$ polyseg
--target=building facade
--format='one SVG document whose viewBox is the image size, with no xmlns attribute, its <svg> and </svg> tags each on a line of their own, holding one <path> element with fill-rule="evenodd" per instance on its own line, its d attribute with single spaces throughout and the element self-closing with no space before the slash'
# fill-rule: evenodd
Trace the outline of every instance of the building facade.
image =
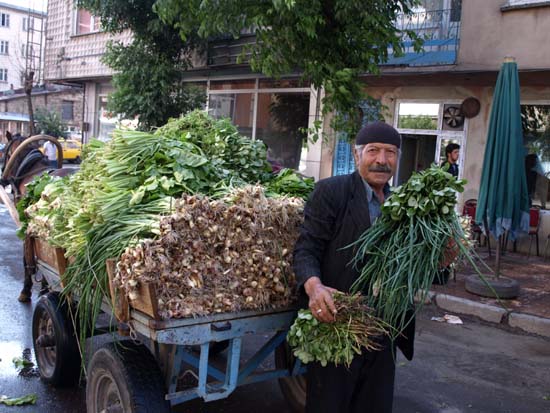
<svg viewBox="0 0 550 413">
<path fill-rule="evenodd" d="M 39 83 L 42 78 L 43 61 L 42 57 L 44 41 L 45 13 L 0 2 L 0 91 L 20 88 L 24 86 L 25 73 L 32 70 L 34 74 L 34 83 Z"/>
<path fill-rule="evenodd" d="M 100 61 L 106 49 L 107 43 L 112 40 L 126 42 L 131 40 L 131 34 L 126 32 L 118 36 L 114 36 L 100 31 L 100 21 L 88 12 L 77 8 L 75 0 L 49 0 L 48 5 L 48 14 L 47 37 L 45 56 L 45 80 L 49 82 L 76 84 L 83 86 L 83 116 L 82 129 L 83 143 L 92 137 L 106 139 L 115 126 L 115 120 L 106 109 L 108 94 L 113 91 L 111 83 L 112 70 Z"/>
<path fill-rule="evenodd" d="M 45 85 L 33 88 L 32 95 L 32 102 L 34 113 L 37 114 L 42 110 L 57 113 L 61 121 L 67 125 L 67 133 L 72 139 L 81 140 L 81 127 L 83 120 L 83 91 L 80 87 L 57 85 Z M 0 142 L 5 142 L 5 134 L 8 130 L 11 134 L 19 133 L 26 137 L 29 133 L 28 99 L 23 89 L 19 89 L 0 92 Z"/>
<path fill-rule="evenodd" d="M 460 197 L 460 203 L 478 196 L 480 179 L 494 88 L 500 67 L 507 56 L 511 56 L 517 61 L 520 76 L 525 155 L 536 159 L 536 182 L 530 182 L 533 205 L 540 208 L 540 238 L 544 240 L 550 231 L 550 140 L 550 55 L 541 51 L 544 45 L 550 44 L 550 1 L 527 0 L 423 0 L 412 16 L 404 16 L 396 22 L 398 27 L 413 30 L 425 39 L 423 52 L 417 53 L 408 47 L 404 56 L 391 56 L 377 76 L 364 75 L 365 91 L 380 103 L 374 107 L 365 104 L 361 107 L 366 121 L 378 112 L 403 135 L 402 155 L 393 184 L 401 184 L 414 172 L 443 161 L 445 148 L 451 142 L 461 144 L 460 175 L 468 180 L 465 192 Z M 334 136 L 328 116 L 323 121 L 325 135 L 333 139 L 304 144 L 307 139 L 298 132 L 319 118 L 322 93 L 298 82 L 299 76 L 291 76 L 277 83 L 251 72 L 236 59 L 245 43 L 254 41 L 253 36 L 245 35 L 239 40 L 219 40 L 211 44 L 203 65 L 188 73 L 189 81 L 205 85 L 208 92 L 208 109 L 213 115 L 230 117 L 243 133 L 266 141 L 277 161 L 318 179 L 351 172 L 354 168 L 351 148 L 344 136 Z M 299 117 L 294 116 L 297 107 L 306 115 Z"/>
</svg>

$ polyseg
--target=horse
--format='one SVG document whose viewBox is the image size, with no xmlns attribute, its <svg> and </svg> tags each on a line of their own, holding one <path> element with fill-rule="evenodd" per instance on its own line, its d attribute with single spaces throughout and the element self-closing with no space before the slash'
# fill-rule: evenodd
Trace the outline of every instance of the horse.
<svg viewBox="0 0 550 413">
<path fill-rule="evenodd" d="M 6 147 L 4 168 L 0 180 L 0 195 L 15 222 L 19 224 L 17 213 L 15 207 L 16 203 L 26 194 L 26 185 L 32 181 L 38 175 L 47 172 L 54 176 L 65 176 L 73 171 L 61 169 L 63 164 L 63 153 L 61 144 L 53 137 L 46 135 L 36 135 L 28 138 L 14 137 Z M 18 298 L 19 302 L 27 302 L 31 300 L 33 280 L 32 278 L 36 271 L 33 243 L 31 238 L 26 236 L 24 242 L 24 283 L 23 288 Z M 47 159 L 39 150 L 39 141 L 48 140 L 56 146 L 57 152 L 57 169 L 51 168 Z M 7 184 L 11 186 L 13 200 L 11 200 L 4 189 Z"/>
</svg>

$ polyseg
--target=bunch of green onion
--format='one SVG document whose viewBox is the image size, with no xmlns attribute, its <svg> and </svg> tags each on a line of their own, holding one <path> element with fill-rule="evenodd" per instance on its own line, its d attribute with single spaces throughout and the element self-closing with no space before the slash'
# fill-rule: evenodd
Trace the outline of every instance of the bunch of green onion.
<svg viewBox="0 0 550 413">
<path fill-rule="evenodd" d="M 424 297 L 420 297 L 420 302 L 424 302 L 425 297 L 435 277 L 442 268 L 447 255 L 457 255 L 456 260 L 465 255 L 476 268 L 471 255 L 470 246 L 455 209 L 457 192 L 462 192 L 465 181 L 457 179 L 436 165 L 419 173 L 415 173 L 406 183 L 395 189 L 382 206 L 381 215 L 376 221 L 352 246 L 357 250 L 353 263 L 360 271 L 360 275 L 351 288 L 353 292 L 361 292 L 368 297 L 368 304 L 382 320 L 393 327 L 393 339 L 402 332 L 411 319 L 406 312 L 415 308 L 414 303 L 415 296 L 419 291 Z"/>
</svg>

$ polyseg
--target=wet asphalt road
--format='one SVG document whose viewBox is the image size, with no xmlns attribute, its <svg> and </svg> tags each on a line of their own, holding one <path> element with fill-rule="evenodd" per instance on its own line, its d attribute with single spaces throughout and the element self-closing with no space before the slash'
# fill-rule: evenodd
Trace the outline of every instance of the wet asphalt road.
<svg viewBox="0 0 550 413">
<path fill-rule="evenodd" d="M 416 357 L 411 363 L 400 357 L 398 361 L 394 413 L 550 413 L 550 340 L 502 330 L 465 318 L 463 327 L 432 322 L 428 319 L 436 310 L 427 308 L 419 319 L 416 343 Z M 35 362 L 32 347 L 31 324 L 33 304 L 20 304 L 17 299 L 22 283 L 22 243 L 14 236 L 15 228 L 4 206 L 0 204 L 0 395 L 16 397 L 36 392 L 38 399 L 36 406 L 8 407 L 0 404 L 0 413 L 59 413 L 86 412 L 84 388 L 55 389 L 42 383 L 33 368 L 18 372 L 11 359 L 23 357 Z M 275 381 L 240 387 L 227 399 L 212 403 L 196 401 L 179 406 L 174 412 L 238 413 L 245 412 L 281 413 L 290 411 Z M 254 337 L 247 341 L 249 351 L 259 345 L 264 337 Z"/>
</svg>

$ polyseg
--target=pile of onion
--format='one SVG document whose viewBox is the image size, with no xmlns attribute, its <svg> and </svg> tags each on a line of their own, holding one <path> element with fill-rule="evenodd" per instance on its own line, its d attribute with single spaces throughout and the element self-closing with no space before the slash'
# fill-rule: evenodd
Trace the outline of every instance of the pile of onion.
<svg viewBox="0 0 550 413">
<path fill-rule="evenodd" d="M 138 286 L 142 283 L 156 282 L 160 313 L 163 318 L 180 318 L 227 312 L 285 307 L 294 300 L 296 283 L 292 268 L 292 250 L 298 236 L 298 230 L 302 220 L 303 200 L 299 198 L 281 197 L 267 198 L 261 186 L 248 186 L 234 190 L 222 199 L 211 199 L 205 196 L 185 195 L 176 202 L 175 212 L 161 221 L 160 236 L 152 240 L 145 240 L 133 247 L 127 248 L 118 263 L 116 281 L 126 292 L 130 300 L 138 298 Z"/>
</svg>

